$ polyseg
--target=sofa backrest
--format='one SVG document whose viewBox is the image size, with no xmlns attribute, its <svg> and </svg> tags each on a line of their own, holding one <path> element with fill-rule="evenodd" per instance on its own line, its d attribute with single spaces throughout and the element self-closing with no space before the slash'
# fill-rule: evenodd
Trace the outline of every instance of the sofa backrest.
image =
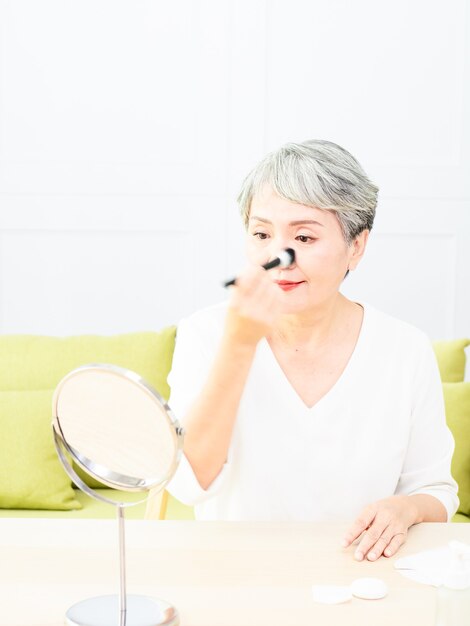
<svg viewBox="0 0 470 626">
<path fill-rule="evenodd" d="M 74 368 L 90 363 L 110 363 L 132 370 L 141 376 L 167 400 L 169 396 L 167 377 L 171 368 L 175 339 L 176 327 L 172 326 L 157 332 L 139 332 L 108 336 L 86 335 L 66 337 L 54 337 L 27 335 L 0 335 L 0 406 L 5 408 L 3 419 L 0 410 L 0 419 L 4 421 L 5 431 L 12 440 L 10 444 L 15 453 L 10 460 L 21 466 L 23 452 L 31 469 L 31 450 L 21 446 L 23 432 L 14 430 L 15 418 L 15 407 L 30 407 L 36 397 L 41 397 L 42 403 L 37 402 L 38 422 L 46 422 L 50 428 L 52 412 L 52 396 L 55 388 L 61 379 Z M 98 487 L 100 483 L 82 473 L 79 468 L 75 468 L 88 485 Z M 40 449 L 33 452 L 39 464 L 42 457 Z M 8 472 L 13 475 L 16 467 L 7 467 Z M 30 489 L 38 489 L 37 484 L 32 481 Z M 25 494 L 29 487 L 23 484 Z M 46 437 L 41 429 L 43 442 Z M 8 446 L 9 442 L 4 440 L 3 445 Z M 50 462 L 50 449 L 47 454 Z M 48 444 L 52 444 L 52 435 Z M 2 487 L 0 479 L 0 492 Z"/>
</svg>

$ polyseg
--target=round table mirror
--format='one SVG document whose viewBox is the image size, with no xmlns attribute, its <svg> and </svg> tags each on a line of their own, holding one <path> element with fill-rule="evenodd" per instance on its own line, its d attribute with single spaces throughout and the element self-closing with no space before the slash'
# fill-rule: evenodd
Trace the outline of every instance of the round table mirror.
<svg viewBox="0 0 470 626">
<path fill-rule="evenodd" d="M 77 626 L 176 626 L 180 623 L 176 609 L 164 601 L 144 596 L 126 595 L 124 519 L 124 509 L 145 500 L 150 489 L 153 494 L 164 488 L 175 472 L 182 452 L 183 432 L 164 399 L 136 373 L 113 365 L 105 364 L 91 364 L 75 369 L 61 380 L 53 395 L 53 432 L 56 449 L 65 470 L 78 487 L 92 497 L 116 506 L 119 524 L 120 594 L 91 598 L 77 603 L 66 612 L 66 624 Z M 74 464 L 89 476 L 107 487 L 121 491 L 120 497 L 105 496 L 89 487 L 77 473 Z M 142 492 L 142 500 L 127 502 L 121 492 Z"/>
</svg>

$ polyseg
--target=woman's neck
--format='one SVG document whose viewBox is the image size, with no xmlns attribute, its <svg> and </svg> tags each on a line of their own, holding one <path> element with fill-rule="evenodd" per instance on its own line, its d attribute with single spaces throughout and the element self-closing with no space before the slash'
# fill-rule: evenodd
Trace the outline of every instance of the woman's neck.
<svg viewBox="0 0 470 626">
<path fill-rule="evenodd" d="M 317 350 L 328 344 L 333 337 L 340 339 L 343 331 L 347 333 L 351 324 L 356 320 L 354 313 L 359 314 L 359 306 L 338 293 L 332 299 L 325 302 L 319 307 L 297 314 L 281 316 L 279 322 L 267 338 L 271 346 L 283 347 L 287 349 Z"/>
</svg>

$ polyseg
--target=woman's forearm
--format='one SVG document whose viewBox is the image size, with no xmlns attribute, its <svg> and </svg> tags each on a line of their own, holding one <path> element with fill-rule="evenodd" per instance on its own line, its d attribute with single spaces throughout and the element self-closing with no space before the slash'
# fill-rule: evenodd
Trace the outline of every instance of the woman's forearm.
<svg viewBox="0 0 470 626">
<path fill-rule="evenodd" d="M 440 500 L 433 496 L 426 494 L 416 494 L 408 496 L 415 506 L 417 511 L 416 516 L 416 523 L 427 522 L 447 522 L 447 510 Z"/>
<path fill-rule="evenodd" d="M 223 335 L 215 360 L 203 389 L 185 417 L 185 434 L 184 452 L 202 488 L 207 489 L 220 472 L 226 460 L 240 401 L 255 354 L 257 344 L 270 330 L 279 315 L 280 308 L 278 288 L 267 275 L 264 269 L 253 265 L 239 276 L 227 310 Z"/>
<path fill-rule="evenodd" d="M 207 489 L 219 473 L 227 459 L 227 455 L 241 397 L 256 349 L 256 342 L 239 343 L 228 336 L 224 336 L 207 381 L 198 397 L 191 407 L 185 419 L 185 431 L 184 452 L 202 488 Z"/>
</svg>

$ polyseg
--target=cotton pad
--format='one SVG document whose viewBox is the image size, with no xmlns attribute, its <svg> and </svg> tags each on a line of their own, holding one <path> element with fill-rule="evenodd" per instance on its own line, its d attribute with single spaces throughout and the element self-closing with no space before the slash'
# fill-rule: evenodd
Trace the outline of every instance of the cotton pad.
<svg viewBox="0 0 470 626">
<path fill-rule="evenodd" d="M 319 585 L 312 585 L 313 600 L 316 602 L 326 604 L 339 604 L 351 600 L 352 598 L 351 588 L 347 586 Z"/>
<path fill-rule="evenodd" d="M 387 586 L 384 581 L 378 578 L 360 578 L 353 581 L 350 588 L 353 596 L 363 599 L 380 599 L 386 596 L 388 592 Z"/>
</svg>

